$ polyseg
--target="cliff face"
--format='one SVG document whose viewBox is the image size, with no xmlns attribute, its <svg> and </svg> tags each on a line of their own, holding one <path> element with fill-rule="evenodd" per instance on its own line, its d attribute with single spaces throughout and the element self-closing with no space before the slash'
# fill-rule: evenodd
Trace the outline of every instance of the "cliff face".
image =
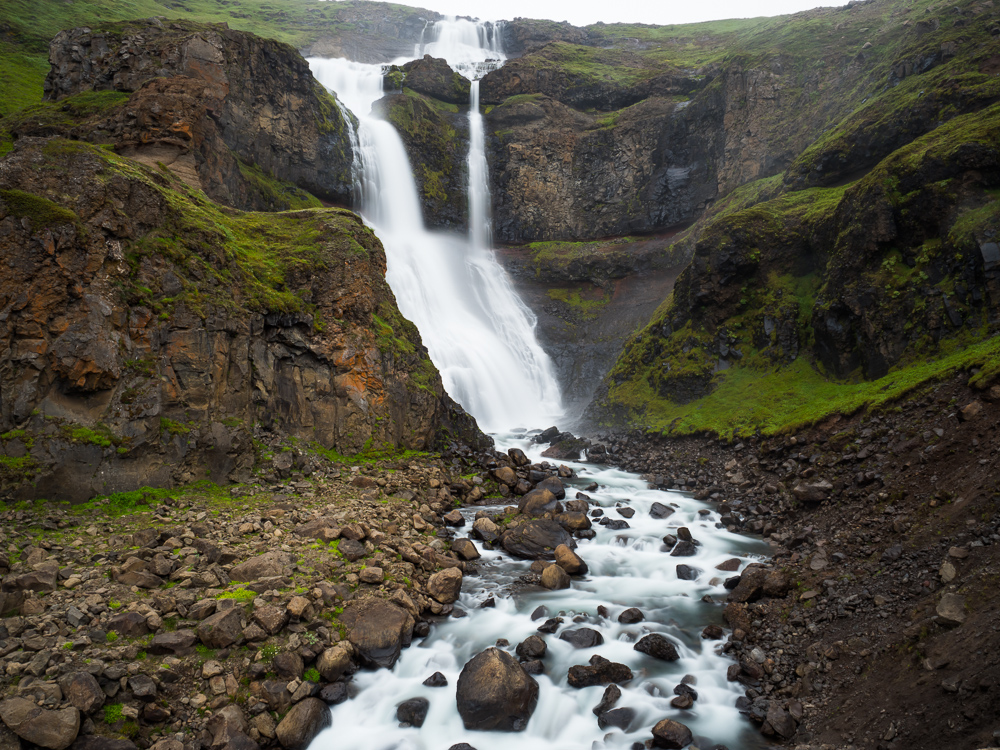
<svg viewBox="0 0 1000 750">
<path fill-rule="evenodd" d="M 46 98 L 57 101 L 86 92 L 116 91 L 132 94 L 128 104 L 107 113 L 85 137 L 93 141 L 113 143 L 117 151 L 152 166 L 163 162 L 190 185 L 202 188 L 212 199 L 245 210 L 282 210 L 296 205 L 280 183 L 287 183 L 329 202 L 349 203 L 352 188 L 351 171 L 353 156 L 347 124 L 334 99 L 315 81 L 302 57 L 289 46 L 217 25 L 152 20 L 112 25 L 98 32 L 85 27 L 59 33 L 50 45 L 51 70 L 45 82 Z M 44 135 L 28 119 L 14 135 Z"/>
<path fill-rule="evenodd" d="M 219 481 L 248 479 L 254 462 L 253 429 L 272 430 L 351 455 L 365 448 L 428 448 L 446 436 L 475 444 L 484 440 L 473 423 L 446 395 L 414 327 L 400 316 L 384 279 L 385 255 L 378 241 L 355 215 L 336 208 L 276 214 L 244 214 L 212 204 L 164 168 L 152 169 L 92 145 L 67 140 L 22 138 L 0 165 L 0 397 L 0 432 L 6 433 L 0 475 L 5 496 L 77 500 L 103 493 L 206 477 Z"/>
</svg>

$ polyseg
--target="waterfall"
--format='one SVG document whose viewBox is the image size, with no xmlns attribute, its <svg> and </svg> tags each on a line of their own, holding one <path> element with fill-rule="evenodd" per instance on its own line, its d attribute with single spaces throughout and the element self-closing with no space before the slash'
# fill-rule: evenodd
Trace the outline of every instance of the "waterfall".
<svg viewBox="0 0 1000 750">
<path fill-rule="evenodd" d="M 496 431 L 511 427 L 547 425 L 557 421 L 562 413 L 561 398 L 550 360 L 535 338 L 536 318 L 516 294 L 490 249 L 489 190 L 482 116 L 478 105 L 478 78 L 504 61 L 496 33 L 490 34 L 471 21 L 455 20 L 435 24 L 433 41 L 425 44 L 426 53 L 443 58 L 473 79 L 473 104 L 470 108 L 469 196 L 472 213 L 468 238 L 425 229 L 417 188 L 402 140 L 392 125 L 371 115 L 372 104 L 382 96 L 382 68 L 341 59 L 309 59 L 314 74 L 360 120 L 357 135 L 358 173 L 361 213 L 383 243 L 387 256 L 387 279 L 402 313 L 416 324 L 449 394 L 473 415 L 485 431 Z"/>
</svg>

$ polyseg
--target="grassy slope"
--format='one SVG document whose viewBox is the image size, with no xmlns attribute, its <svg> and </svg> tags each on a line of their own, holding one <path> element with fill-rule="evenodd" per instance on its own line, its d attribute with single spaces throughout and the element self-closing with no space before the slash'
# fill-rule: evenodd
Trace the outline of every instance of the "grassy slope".
<svg viewBox="0 0 1000 750">
<path fill-rule="evenodd" d="M 738 313 L 725 320 L 725 328 L 736 337 L 743 356 L 731 369 L 712 374 L 717 358 L 706 350 L 713 335 L 695 319 L 663 339 L 659 329 L 676 312 L 674 299 L 665 300 L 649 325 L 632 338 L 609 376 L 605 413 L 616 413 L 619 419 L 651 431 L 681 434 L 705 432 L 731 438 L 756 432 L 766 435 L 790 432 L 817 423 L 831 415 L 880 408 L 930 382 L 966 371 L 972 386 L 986 386 L 1000 378 L 1000 336 L 985 326 L 964 329 L 938 343 L 924 338 L 884 377 L 866 382 L 859 376 L 840 381 L 827 376 L 804 352 L 791 362 L 776 363 L 772 352 L 757 350 L 750 329 L 765 317 L 796 319 L 800 342 L 810 346 L 812 310 L 822 292 L 822 269 L 797 276 L 770 274 L 765 280 L 747 277 Z M 1000 104 L 975 113 L 957 117 L 894 152 L 863 178 L 842 186 L 780 193 L 780 178 L 767 178 L 740 188 L 718 204 L 712 214 L 691 230 L 698 238 L 721 246 L 732 243 L 731 237 L 752 225 L 783 239 L 814 235 L 823 225 L 846 234 L 852 228 L 838 223 L 838 210 L 851 195 L 860 196 L 918 172 L 924 162 L 946 162 L 971 144 L 1000 145 Z M 928 277 L 940 240 L 925 241 L 913 269 L 901 264 L 899 249 L 891 248 L 875 271 L 859 276 L 859 282 L 876 283 L 882 295 L 876 304 L 892 306 L 900 296 L 917 299 L 914 314 L 921 312 L 926 301 L 921 291 L 929 286 L 947 295 L 957 282 L 955 276 Z M 1000 225 L 1000 190 L 990 189 L 981 196 L 981 204 L 958 205 L 945 238 L 950 248 L 975 252 L 983 232 Z M 671 378 L 679 379 L 711 377 L 715 389 L 707 395 L 682 404 L 660 394 L 659 384 Z M 831 268 L 845 250 L 834 245 L 828 248 Z M 920 196 L 894 196 L 905 215 L 908 201 Z"/>
</svg>

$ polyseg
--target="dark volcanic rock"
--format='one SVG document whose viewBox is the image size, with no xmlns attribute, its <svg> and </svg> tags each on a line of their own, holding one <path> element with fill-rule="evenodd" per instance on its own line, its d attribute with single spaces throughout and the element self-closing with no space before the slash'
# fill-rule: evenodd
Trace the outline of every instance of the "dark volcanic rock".
<svg viewBox="0 0 1000 750">
<path fill-rule="evenodd" d="M 429 708 L 429 701 L 425 698 L 419 697 L 403 701 L 397 708 L 396 717 L 398 721 L 409 724 L 415 727 L 421 727 L 425 721 Z"/>
<path fill-rule="evenodd" d="M 624 664 L 612 662 L 595 654 L 590 660 L 589 666 L 577 665 L 570 667 L 568 674 L 568 681 L 571 687 L 580 688 L 611 683 L 624 683 L 633 679 L 633 672 Z"/>
<path fill-rule="evenodd" d="M 562 631 L 558 639 L 568 642 L 576 648 L 591 648 L 603 644 L 604 640 L 600 632 L 590 628 L 580 628 Z"/>
<path fill-rule="evenodd" d="M 679 659 L 679 655 L 672 641 L 660 634 L 656 633 L 652 633 L 645 636 L 638 641 L 634 646 L 634 650 L 644 653 L 655 658 L 667 661 L 675 661 Z"/>
<path fill-rule="evenodd" d="M 684 724 L 668 719 L 664 719 L 655 725 L 652 731 L 653 735 L 653 747 L 664 748 L 671 750 L 680 750 L 688 746 L 693 740 L 692 733 Z"/>
<path fill-rule="evenodd" d="M 495 648 L 489 648 L 476 656 L 465 665 L 459 678 L 457 688 L 458 709 L 466 729 L 502 731 L 523 731 L 536 707 L 538 696 L 538 684 L 510 655 Z"/>
</svg>

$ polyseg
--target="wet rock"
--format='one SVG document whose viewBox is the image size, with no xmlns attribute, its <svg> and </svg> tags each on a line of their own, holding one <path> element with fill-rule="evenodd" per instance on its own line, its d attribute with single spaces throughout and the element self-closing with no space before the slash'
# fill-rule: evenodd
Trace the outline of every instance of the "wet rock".
<svg viewBox="0 0 1000 750">
<path fill-rule="evenodd" d="M 337 682 L 324 686 L 321 690 L 318 697 L 328 705 L 336 705 L 345 701 L 349 696 L 347 685 L 341 682 Z"/>
<path fill-rule="evenodd" d="M 624 707 L 606 711 L 598 715 L 598 725 L 601 730 L 606 729 L 609 727 L 616 727 L 621 729 L 626 732 L 634 721 L 636 714 L 635 709 Z"/>
<path fill-rule="evenodd" d="M 506 551 L 514 556 L 529 559 L 555 559 L 555 548 L 561 544 L 572 545 L 572 539 L 567 531 L 556 521 L 540 519 L 535 519 L 505 531 L 500 538 L 501 544 Z"/>
<path fill-rule="evenodd" d="M 644 614 L 637 608 L 633 607 L 625 610 L 618 616 L 618 622 L 625 624 L 634 624 L 644 620 Z"/>
<path fill-rule="evenodd" d="M 608 660 L 598 655 L 591 656 L 589 665 L 573 665 L 568 671 L 568 682 L 570 686 L 578 689 L 591 686 L 612 683 L 624 683 L 633 679 L 633 673 L 626 665 Z"/>
<path fill-rule="evenodd" d="M 457 706 L 465 727 L 470 730 L 523 731 L 536 707 L 538 696 L 538 684 L 512 656 L 495 648 L 489 648 L 474 657 L 464 667 L 459 678 L 457 688 Z"/>
<path fill-rule="evenodd" d="M 24 740 L 50 750 L 64 750 L 70 746 L 76 738 L 79 731 L 81 718 L 79 710 L 75 707 L 58 710 L 50 710 L 39 707 L 32 701 L 22 698 L 9 698 L 0 702 L 0 719 L 16 734 Z"/>
<path fill-rule="evenodd" d="M 473 542 L 467 538 L 461 538 L 453 540 L 451 546 L 452 550 L 458 554 L 460 558 L 467 561 L 471 561 L 479 559 L 481 555 Z"/>
<path fill-rule="evenodd" d="M 655 725 L 652 730 L 653 738 L 653 747 L 664 748 L 671 750 L 681 750 L 691 744 L 694 738 L 689 728 L 678 722 L 668 719 L 664 719 Z"/>
<path fill-rule="evenodd" d="M 717 570 L 727 572 L 734 572 L 738 571 L 741 565 L 741 560 L 738 558 L 732 558 L 721 563 L 714 568 Z"/>
<path fill-rule="evenodd" d="M 575 648 L 579 649 L 596 647 L 604 643 L 603 637 L 599 631 L 589 628 L 578 628 L 563 631 L 559 636 L 559 639 L 568 642 Z"/>
<path fill-rule="evenodd" d="M 429 700 L 421 697 L 417 697 L 405 701 L 399 704 L 397 708 L 396 717 L 398 721 L 418 728 L 422 726 L 429 710 Z"/>
<path fill-rule="evenodd" d="M 569 512 L 558 513 L 554 518 L 562 527 L 569 531 L 583 532 L 592 529 L 592 522 L 585 512 L 575 511 L 567 511 Z"/>
<path fill-rule="evenodd" d="M 721 626 L 712 624 L 705 627 L 701 634 L 702 639 L 715 640 L 721 639 L 724 635 L 724 631 Z"/>
<path fill-rule="evenodd" d="M 544 639 L 537 635 L 532 635 L 517 645 L 515 650 L 517 655 L 524 661 L 530 661 L 544 658 L 547 650 L 547 645 Z"/>
<path fill-rule="evenodd" d="M 422 684 L 429 687 L 444 687 L 448 685 L 447 678 L 440 672 L 436 672 L 424 680 Z"/>
<path fill-rule="evenodd" d="M 698 549 L 694 542 L 681 540 L 676 543 L 670 553 L 671 556 L 692 556 L 696 555 Z"/>
<path fill-rule="evenodd" d="M 520 448 L 513 447 L 508 450 L 508 455 L 513 463 L 518 467 L 523 467 L 530 464 L 530 460 L 525 453 Z"/>
<path fill-rule="evenodd" d="M 518 512 L 528 516 L 538 517 L 548 512 L 558 513 L 562 511 L 562 507 L 555 495 L 548 490 L 536 487 L 523 496 L 518 505 Z"/>
<path fill-rule="evenodd" d="M 655 502 L 650 506 L 649 515 L 656 519 L 663 519 L 668 517 L 674 513 L 674 509 L 659 502 Z"/>
<path fill-rule="evenodd" d="M 473 535 L 483 541 L 490 543 L 497 541 L 500 537 L 500 531 L 496 524 L 489 518 L 477 518 L 473 524 Z"/>
<path fill-rule="evenodd" d="M 680 564 L 676 566 L 676 572 L 678 579 L 683 580 L 693 581 L 697 579 L 701 572 L 700 569 L 684 564 Z"/>
<path fill-rule="evenodd" d="M 622 694 L 620 688 L 615 684 L 609 684 L 605 690 L 601 700 L 592 710 L 595 715 L 599 715 L 614 708 Z"/>
<path fill-rule="evenodd" d="M 242 636 L 241 609 L 236 606 L 213 615 L 200 622 L 196 630 L 198 638 L 208 647 L 217 649 L 226 648 L 238 642 Z"/>
<path fill-rule="evenodd" d="M 565 488 L 561 480 L 557 477 L 550 476 L 544 479 L 536 485 L 536 489 L 539 489 L 551 492 L 555 497 L 557 499 L 561 500 L 565 498 Z"/>
<path fill-rule="evenodd" d="M 655 658 L 666 661 L 675 661 L 680 658 L 674 643 L 664 636 L 658 633 L 653 633 L 645 636 L 638 641 L 634 646 L 634 650 L 641 652 Z"/>
<path fill-rule="evenodd" d="M 414 619 L 406 610 L 389 602 L 377 599 L 370 599 L 349 603 L 340 617 L 340 621 L 344 624 L 348 631 L 348 639 L 355 649 L 358 660 L 365 666 L 372 668 L 391 668 L 398 658 L 402 647 L 409 645 L 413 633 Z"/>
<path fill-rule="evenodd" d="M 451 604 L 457 600 L 461 590 L 463 575 L 461 571 L 456 568 L 446 568 L 430 576 L 427 582 L 427 591 L 430 596 L 442 604 Z"/>
<path fill-rule="evenodd" d="M 569 575 L 585 575 L 588 571 L 588 566 L 571 548 L 564 544 L 561 544 L 555 548 L 555 563 Z"/>
<path fill-rule="evenodd" d="M 545 588 L 551 590 L 557 590 L 570 588 L 571 584 L 571 580 L 569 575 L 563 568 L 556 564 L 549 564 L 543 570 L 540 577 L 540 585 Z"/>
<path fill-rule="evenodd" d="M 276 729 L 277 739 L 286 750 L 306 750 L 316 735 L 330 724 L 330 712 L 324 702 L 316 698 L 307 698 L 293 706 L 285 717 L 278 725 Z"/>
</svg>

